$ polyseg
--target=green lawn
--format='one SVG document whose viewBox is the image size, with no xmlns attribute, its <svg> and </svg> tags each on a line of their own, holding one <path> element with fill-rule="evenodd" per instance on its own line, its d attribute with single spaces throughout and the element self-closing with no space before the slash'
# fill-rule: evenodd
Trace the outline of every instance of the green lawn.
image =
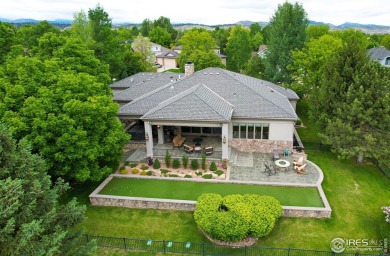
<svg viewBox="0 0 390 256">
<path fill-rule="evenodd" d="M 319 150 L 319 141 L 317 133 L 310 125 L 306 118 L 306 103 L 302 100 L 298 105 L 298 112 L 306 127 L 298 130 L 305 146 L 310 143 L 310 150 L 305 150 L 309 159 L 315 163 L 323 170 L 325 179 L 322 186 L 333 211 L 331 219 L 281 218 L 270 235 L 258 241 L 257 246 L 301 248 L 323 250 L 330 250 L 330 241 L 334 238 L 338 237 L 350 239 L 371 239 L 376 240 L 390 237 L 390 224 L 385 222 L 381 207 L 390 204 L 390 181 L 371 163 L 359 165 L 353 160 L 339 160 L 336 155 L 324 149 Z M 110 207 L 99 207 L 87 205 L 87 218 L 84 222 L 79 224 L 78 227 L 84 227 L 86 233 L 106 236 L 127 237 L 146 239 L 203 242 L 208 242 L 197 229 L 191 212 L 129 209 Z M 96 185 L 83 184 L 78 186 L 67 196 L 76 196 L 85 204 L 88 199 L 87 195 L 93 191 Z M 142 253 L 136 254 L 129 252 L 108 250 L 100 248 L 97 253 L 101 255 L 151 255 Z"/>
<path fill-rule="evenodd" d="M 242 184 L 229 184 L 202 182 L 179 181 L 159 180 L 152 180 L 121 178 L 113 178 L 101 191 L 99 194 L 138 197 L 171 199 L 188 200 L 195 200 L 204 193 L 217 193 L 223 196 L 231 194 L 249 194 L 268 195 L 273 196 L 279 200 L 282 205 L 291 206 L 323 207 L 323 204 L 316 188 L 287 187 L 273 186 L 246 185 Z"/>
</svg>

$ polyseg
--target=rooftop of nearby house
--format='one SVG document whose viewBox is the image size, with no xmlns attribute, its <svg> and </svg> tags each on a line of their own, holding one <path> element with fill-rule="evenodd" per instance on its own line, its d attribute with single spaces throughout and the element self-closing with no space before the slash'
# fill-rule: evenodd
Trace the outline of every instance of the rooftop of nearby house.
<svg viewBox="0 0 390 256">
<path fill-rule="evenodd" d="M 383 47 L 378 47 L 372 48 L 367 51 L 369 56 L 374 60 L 382 60 L 388 57 L 390 57 L 390 51 L 386 49 L 386 48 L 382 46 Z"/>
<path fill-rule="evenodd" d="M 298 100 L 299 98 L 295 92 L 267 81 L 254 78 L 219 68 L 206 68 L 184 78 L 163 83 L 163 82 L 153 90 L 149 90 L 144 94 L 134 99 L 130 102 L 120 108 L 119 115 L 136 117 L 144 119 L 187 120 L 214 120 L 226 121 L 232 118 L 253 119 L 267 119 L 296 120 L 297 116 L 289 100 Z M 146 84 L 140 84 L 135 87 L 141 87 Z M 232 114 L 228 114 L 230 110 Z"/>
<path fill-rule="evenodd" d="M 152 72 L 141 72 L 130 76 L 126 78 L 113 83 L 109 86 L 112 88 L 128 88 L 132 86 L 133 85 L 138 84 L 142 82 L 148 81 L 157 76 L 158 76 L 158 73 Z"/>
<path fill-rule="evenodd" d="M 156 56 L 157 58 L 161 58 L 174 59 L 179 58 L 179 53 L 176 52 L 171 50 L 167 50 L 169 51 L 163 52 L 161 53 Z"/>
</svg>

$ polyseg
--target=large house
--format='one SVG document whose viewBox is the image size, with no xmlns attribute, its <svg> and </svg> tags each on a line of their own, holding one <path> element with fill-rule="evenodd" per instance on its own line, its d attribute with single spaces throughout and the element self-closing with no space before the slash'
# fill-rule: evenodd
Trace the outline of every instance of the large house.
<svg viewBox="0 0 390 256">
<path fill-rule="evenodd" d="M 193 135 L 218 138 L 221 144 L 222 152 L 222 159 L 228 159 L 229 147 L 233 147 L 241 151 L 271 152 L 275 149 L 293 149 L 293 135 L 295 130 L 294 125 L 298 118 L 295 112 L 296 101 L 300 99 L 295 92 L 267 81 L 254 78 L 219 68 L 209 68 L 195 72 L 193 63 L 187 63 L 185 67 L 185 75 L 179 74 L 150 74 L 142 73 L 125 79 L 133 83 L 125 90 L 122 81 L 112 84 L 112 88 L 124 88 L 123 92 L 115 93 L 114 100 L 121 104 L 118 116 L 125 123 L 138 122 L 143 124 L 147 153 L 147 157 L 153 157 L 153 148 L 156 144 L 164 144 L 169 138 L 169 132 L 173 133 L 175 137 Z M 143 80 L 138 77 L 148 78 L 138 83 L 133 82 Z"/>
<path fill-rule="evenodd" d="M 388 50 L 384 47 L 374 47 L 376 48 L 372 48 L 367 51 L 368 54 L 372 60 L 377 61 L 382 65 L 386 67 L 390 67 L 390 51 Z"/>
</svg>

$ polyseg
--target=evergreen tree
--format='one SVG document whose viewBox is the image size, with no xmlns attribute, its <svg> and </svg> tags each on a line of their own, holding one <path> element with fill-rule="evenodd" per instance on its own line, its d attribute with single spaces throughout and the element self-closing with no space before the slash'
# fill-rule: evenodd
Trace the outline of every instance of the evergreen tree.
<svg viewBox="0 0 390 256">
<path fill-rule="evenodd" d="M 60 179 L 53 185 L 50 177 L 46 172 L 46 166 L 44 160 L 39 156 L 31 153 L 30 147 L 26 140 L 22 140 L 17 144 L 4 124 L 0 122 L 0 211 L 1 215 L 0 222 L 0 254 L 5 256 L 10 255 L 90 255 L 96 248 L 95 241 L 82 245 L 81 240 L 81 233 L 69 231 L 75 224 L 83 220 L 86 207 L 78 205 L 75 199 L 64 205 L 59 204 L 58 199 L 70 187 Z"/>
<path fill-rule="evenodd" d="M 311 117 L 320 128 L 324 143 L 331 145 L 333 151 L 337 152 L 342 157 L 358 157 L 358 162 L 362 161 L 364 156 L 382 158 L 387 157 L 390 152 L 390 94 L 388 86 L 390 82 L 390 70 L 370 60 L 366 53 L 367 42 L 363 34 L 357 31 L 348 31 L 344 36 L 343 46 L 332 58 L 325 67 L 323 84 L 311 97 Z"/>
</svg>

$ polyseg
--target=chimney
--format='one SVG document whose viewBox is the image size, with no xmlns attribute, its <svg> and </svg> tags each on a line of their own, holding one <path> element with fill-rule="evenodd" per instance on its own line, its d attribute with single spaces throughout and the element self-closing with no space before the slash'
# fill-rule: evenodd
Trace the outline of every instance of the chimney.
<svg viewBox="0 0 390 256">
<path fill-rule="evenodd" d="M 185 77 L 187 77 L 193 74 L 195 70 L 194 64 L 190 61 L 188 61 L 185 65 Z"/>
</svg>

